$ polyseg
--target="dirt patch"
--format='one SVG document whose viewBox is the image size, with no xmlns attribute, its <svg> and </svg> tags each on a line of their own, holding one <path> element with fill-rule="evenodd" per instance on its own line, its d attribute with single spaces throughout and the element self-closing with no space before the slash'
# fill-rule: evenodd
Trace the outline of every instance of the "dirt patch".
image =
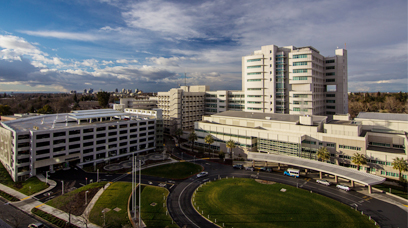
<svg viewBox="0 0 408 228">
<path fill-rule="evenodd" d="M 274 184 L 277 182 L 263 180 L 257 179 L 254 180 L 257 182 L 263 184 Z"/>
<path fill-rule="evenodd" d="M 72 196 L 71 197 L 68 203 L 58 208 L 59 209 L 72 214 L 78 216 L 82 215 L 86 208 L 89 203 L 99 190 L 101 188 L 95 188 L 93 189 L 89 189 L 87 195 L 87 204 L 85 204 L 85 191 L 80 192 Z"/>
</svg>

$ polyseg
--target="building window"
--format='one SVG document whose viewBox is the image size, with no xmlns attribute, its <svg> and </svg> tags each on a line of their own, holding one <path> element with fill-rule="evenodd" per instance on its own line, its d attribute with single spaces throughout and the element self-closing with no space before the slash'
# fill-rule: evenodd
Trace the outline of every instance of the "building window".
<svg viewBox="0 0 408 228">
<path fill-rule="evenodd" d="M 326 79 L 326 82 L 335 82 L 335 79 Z"/>
<path fill-rule="evenodd" d="M 309 96 L 306 94 L 295 94 L 294 93 L 293 98 L 306 98 Z"/>
<path fill-rule="evenodd" d="M 247 75 L 261 75 L 261 72 L 253 72 L 251 73 L 247 73 Z"/>
<path fill-rule="evenodd" d="M 293 69 L 293 73 L 307 73 L 308 70 L 306 69 Z"/>
<path fill-rule="evenodd" d="M 262 110 L 262 108 L 255 108 L 249 107 L 246 109 L 251 110 Z"/>
<path fill-rule="evenodd" d="M 326 106 L 327 109 L 335 109 L 335 106 Z"/>
<path fill-rule="evenodd" d="M 335 148 L 335 144 L 333 143 L 327 143 L 327 145 L 326 143 L 327 147 Z"/>
<path fill-rule="evenodd" d="M 259 66 L 247 66 L 247 69 L 250 69 L 261 68 L 260 64 Z"/>
<path fill-rule="evenodd" d="M 259 95 L 247 95 L 247 97 L 254 97 L 259 98 L 263 96 Z"/>
<path fill-rule="evenodd" d="M 301 54 L 297 55 L 293 55 L 293 59 L 306 58 L 307 58 L 307 54 Z"/>
<path fill-rule="evenodd" d="M 261 79 L 248 79 L 247 82 L 261 81 L 263 80 Z"/>
<path fill-rule="evenodd" d="M 308 80 L 308 77 L 304 76 L 300 77 L 293 77 L 293 80 L 297 81 L 298 80 Z"/>
<path fill-rule="evenodd" d="M 335 97 L 335 94 L 326 94 L 326 97 Z"/>
<path fill-rule="evenodd" d="M 261 61 L 261 59 L 248 59 L 247 62 L 254 62 Z"/>
<path fill-rule="evenodd" d="M 261 104 L 262 102 L 248 101 L 247 102 L 247 103 L 254 104 Z"/>
<path fill-rule="evenodd" d="M 309 110 L 307 109 L 293 108 L 293 111 L 301 111 L 306 112 Z"/>
<path fill-rule="evenodd" d="M 335 62 L 334 58 L 333 60 L 327 60 L 325 61 L 326 65 L 328 63 L 335 63 Z"/>
<path fill-rule="evenodd" d="M 334 76 L 335 74 L 335 72 L 330 72 L 326 73 L 326 76 Z"/>
<path fill-rule="evenodd" d="M 335 69 L 335 66 L 327 66 L 326 69 L 327 70 Z"/>
<path fill-rule="evenodd" d="M 345 149 L 354 150 L 361 151 L 361 147 L 350 146 L 346 145 L 339 145 L 339 149 Z"/>
<path fill-rule="evenodd" d="M 326 100 L 326 103 L 335 103 L 335 100 Z"/>
<path fill-rule="evenodd" d="M 293 66 L 298 66 L 307 65 L 307 62 L 293 62 Z"/>
<path fill-rule="evenodd" d="M 262 88 L 248 88 L 247 90 L 251 91 L 254 90 L 262 90 Z"/>
</svg>

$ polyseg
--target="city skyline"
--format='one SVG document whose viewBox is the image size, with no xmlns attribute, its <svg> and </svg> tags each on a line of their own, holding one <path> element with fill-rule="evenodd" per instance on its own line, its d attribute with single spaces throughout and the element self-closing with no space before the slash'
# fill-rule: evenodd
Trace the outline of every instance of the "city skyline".
<svg viewBox="0 0 408 228">
<path fill-rule="evenodd" d="M 138 88 L 147 92 L 165 91 L 184 84 L 184 74 L 187 74 L 187 85 L 209 85 L 212 90 L 241 90 L 241 58 L 265 45 L 277 45 L 314 46 L 325 56 L 333 56 L 335 47 L 347 48 L 349 54 L 348 67 L 349 92 L 407 92 L 407 3 L 403 1 L 382 2 L 378 1 L 367 3 L 350 1 L 273 2 L 267 1 L 207 1 L 203 2 L 177 1 L 117 1 L 113 0 L 87 1 L 58 1 L 48 2 L 19 0 L 2 3 L 0 18 L 3 22 L 0 26 L 0 92 L 66 92 L 91 88 L 112 91 L 116 88 Z"/>
</svg>

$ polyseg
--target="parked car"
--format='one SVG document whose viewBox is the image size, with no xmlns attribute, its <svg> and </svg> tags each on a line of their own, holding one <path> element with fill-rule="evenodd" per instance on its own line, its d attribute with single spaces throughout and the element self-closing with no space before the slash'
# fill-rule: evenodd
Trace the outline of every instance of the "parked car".
<svg viewBox="0 0 408 228">
<path fill-rule="evenodd" d="M 244 168 L 242 164 L 237 164 L 232 167 L 235 169 L 243 169 Z"/>
<path fill-rule="evenodd" d="M 265 172 L 271 172 L 274 170 L 270 167 L 262 167 L 258 170 Z"/>
<path fill-rule="evenodd" d="M 320 184 L 327 185 L 325 186 L 330 186 L 330 182 L 326 180 L 317 179 L 316 182 Z"/>
<path fill-rule="evenodd" d="M 336 187 L 342 190 L 348 191 L 351 189 L 347 186 L 338 184 L 337 186 L 336 184 Z"/>
<path fill-rule="evenodd" d="M 40 223 L 31 223 L 33 224 L 29 224 L 28 227 L 29 228 L 41 228 L 45 227 L 44 224 Z"/>
<path fill-rule="evenodd" d="M 203 177 L 208 175 L 208 172 L 204 171 L 202 172 L 198 174 L 197 173 L 197 178 Z"/>
</svg>

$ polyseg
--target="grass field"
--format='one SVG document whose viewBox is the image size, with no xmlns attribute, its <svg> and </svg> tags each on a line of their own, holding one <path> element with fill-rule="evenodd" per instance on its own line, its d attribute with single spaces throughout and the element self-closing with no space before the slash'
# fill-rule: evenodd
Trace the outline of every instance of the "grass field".
<svg viewBox="0 0 408 228">
<path fill-rule="evenodd" d="M 46 189 L 48 186 L 46 183 L 42 182 L 36 177 L 32 177 L 27 180 L 23 182 L 14 182 L 11 178 L 9 174 L 0 161 L 0 183 L 16 190 L 24 194 L 29 195 L 33 194 L 42 190 Z"/>
<path fill-rule="evenodd" d="M 131 227 L 131 224 L 128 217 L 127 206 L 129 197 L 131 193 L 132 183 L 124 182 L 115 182 L 110 185 L 99 198 L 91 211 L 89 218 L 91 222 L 100 226 L 103 226 L 104 220 L 102 211 L 106 208 L 110 209 L 110 211 L 106 212 L 105 211 L 106 227 L 122 227 L 126 226 Z M 115 211 L 114 208 L 119 208 L 121 211 Z"/>
<path fill-rule="evenodd" d="M 217 220 L 217 224 L 221 226 L 238 228 L 241 227 L 293 227 L 297 228 L 312 227 L 375 227 L 373 222 L 369 221 L 367 217 L 362 215 L 358 212 L 353 210 L 348 206 L 329 198 L 294 187 L 277 183 L 273 184 L 261 184 L 252 179 L 246 179 L 236 178 L 208 183 L 197 190 L 194 200 L 196 209 L 206 217 L 210 216 L 210 220 L 214 221 Z M 286 189 L 286 192 L 281 192 L 282 187 Z"/>
<path fill-rule="evenodd" d="M 169 227 L 167 228 L 175 227 L 179 227 L 175 224 L 172 224 L 172 220 L 170 216 L 166 214 L 166 207 L 163 207 L 163 203 L 167 202 L 163 198 L 164 195 L 167 199 L 167 195 L 170 193 L 166 189 L 158 187 L 152 186 L 142 186 L 142 195 L 141 193 L 142 202 L 141 206 L 142 210 L 142 219 L 145 224 L 149 227 Z M 155 202 L 155 207 L 154 205 Z"/>
<path fill-rule="evenodd" d="M 173 179 L 183 179 L 187 178 L 192 175 L 196 174 L 202 171 L 202 167 L 199 165 L 193 163 L 185 162 L 177 162 L 179 163 L 175 163 L 158 166 L 142 170 L 142 174 L 145 175 L 154 176 Z"/>
</svg>

